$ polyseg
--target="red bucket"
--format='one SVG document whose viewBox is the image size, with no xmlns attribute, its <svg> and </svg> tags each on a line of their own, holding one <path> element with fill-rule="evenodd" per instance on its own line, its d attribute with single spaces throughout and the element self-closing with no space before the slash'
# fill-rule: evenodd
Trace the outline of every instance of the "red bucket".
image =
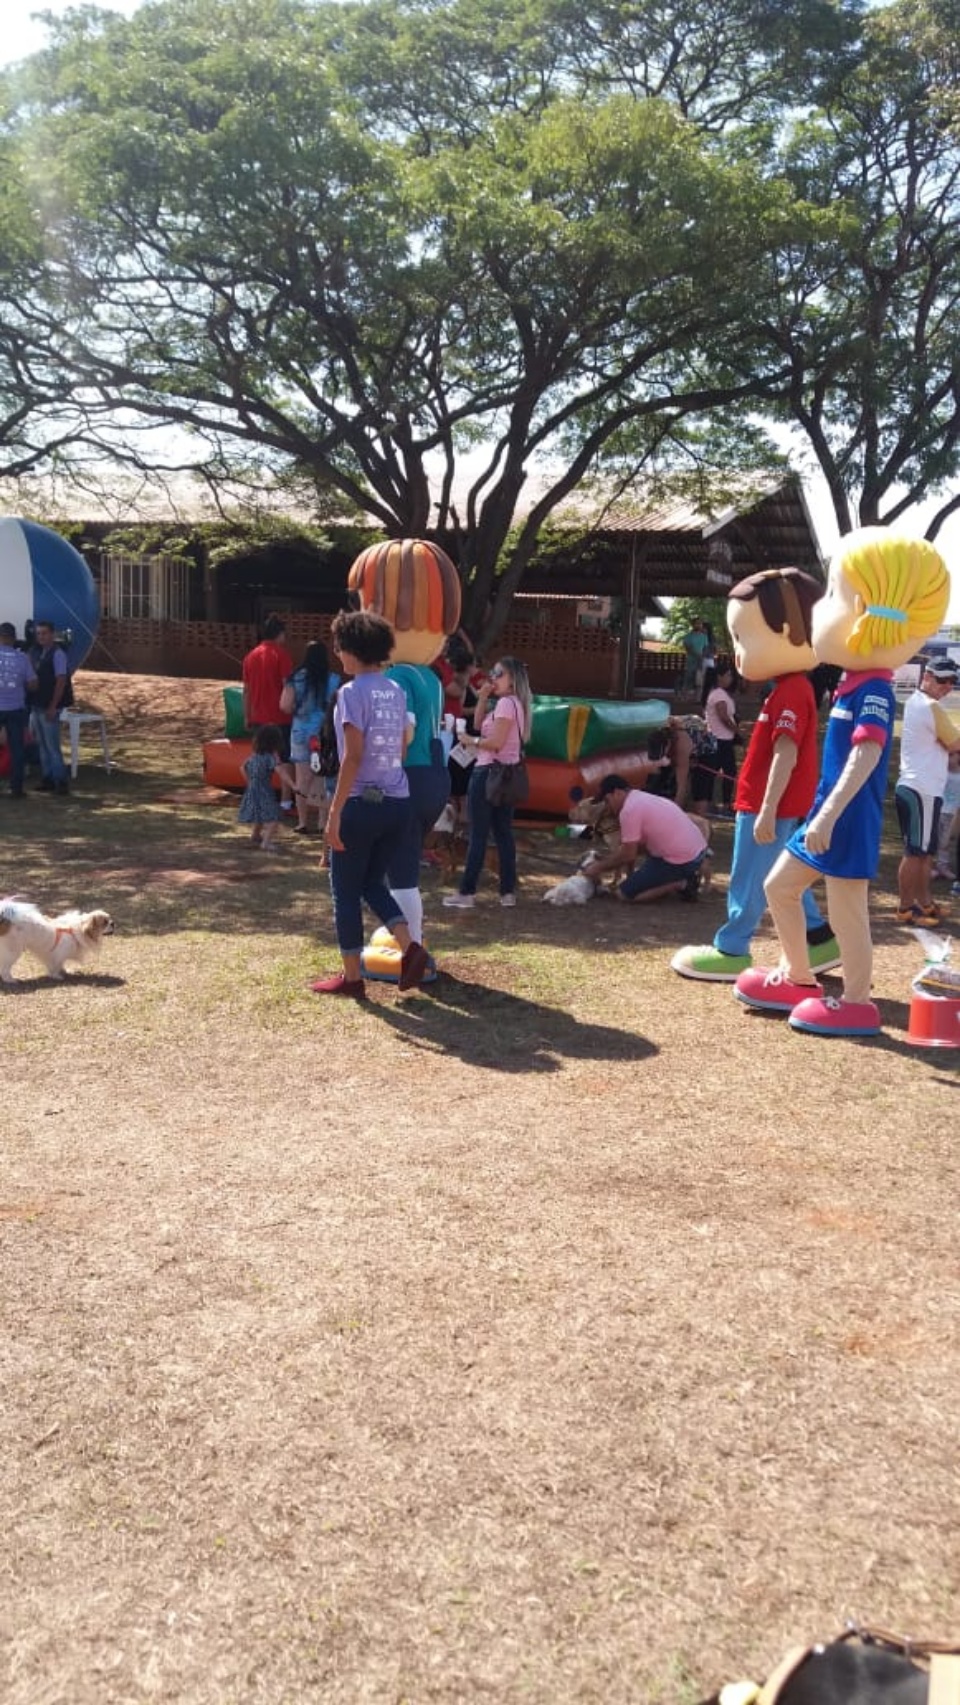
<svg viewBox="0 0 960 1705">
<path fill-rule="evenodd" d="M 908 1031 L 908 1041 L 923 1046 L 960 1048 L 960 998 L 947 997 L 926 994 L 915 989 L 911 1000 Z"/>
</svg>

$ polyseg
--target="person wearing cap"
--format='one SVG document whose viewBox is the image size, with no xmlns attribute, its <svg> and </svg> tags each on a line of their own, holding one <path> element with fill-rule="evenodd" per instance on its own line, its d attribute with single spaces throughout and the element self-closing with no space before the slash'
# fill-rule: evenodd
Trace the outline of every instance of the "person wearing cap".
<svg viewBox="0 0 960 1705">
<path fill-rule="evenodd" d="M 621 844 L 614 852 L 592 859 L 582 872 L 597 884 L 605 873 L 625 867 L 627 874 L 616 890 L 624 901 L 650 902 L 674 893 L 695 900 L 699 888 L 700 868 L 708 849 L 705 837 L 695 823 L 670 799 L 632 788 L 620 775 L 610 774 L 603 778 L 596 799 L 604 801 L 619 820 Z M 645 854 L 642 864 L 636 865 L 641 853 Z"/>
<path fill-rule="evenodd" d="M 950 754 L 960 750 L 960 730 L 940 703 L 958 683 L 958 668 L 952 659 L 945 657 L 926 661 L 919 685 L 904 706 L 900 753 L 900 770 L 895 792 L 896 809 L 905 847 L 898 871 L 899 907 L 897 921 L 911 925 L 939 923 L 942 914 L 932 898 L 931 884 Z"/>
</svg>

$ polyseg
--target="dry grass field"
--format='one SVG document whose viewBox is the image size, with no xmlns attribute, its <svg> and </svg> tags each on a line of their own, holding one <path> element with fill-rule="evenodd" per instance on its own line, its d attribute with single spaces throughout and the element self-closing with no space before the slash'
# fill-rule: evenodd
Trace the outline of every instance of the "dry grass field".
<svg viewBox="0 0 960 1705">
<path fill-rule="evenodd" d="M 684 983 L 667 968 L 676 944 L 710 937 L 722 916 L 731 829 L 718 825 L 716 890 L 697 906 L 550 908 L 538 900 L 576 854 L 543 832 L 522 836 L 520 906 L 442 912 L 438 874 L 425 872 L 429 940 L 444 971 L 433 990 L 403 998 L 381 985 L 363 1009 L 310 996 L 309 976 L 337 966 L 317 843 L 290 835 L 273 863 L 246 849 L 231 806 L 206 802 L 199 790 L 199 739 L 221 726 L 218 684 L 84 675 L 78 696 L 106 712 L 120 767 L 109 777 L 90 760 L 69 799 L 0 800 L 0 887 L 48 906 L 105 905 L 118 923 L 96 966 L 58 987 L 22 959 L 16 989 L 0 990 L 3 1071 L 0 1267 L 0 1695 L 7 1705 L 298 1705 L 474 1705 L 689 1705 L 735 1675 L 762 1675 L 791 1642 L 829 1635 L 850 1615 L 933 1637 L 960 1634 L 958 1055 L 908 1043 L 908 999 L 920 949 L 893 922 L 893 838 L 873 903 L 883 1035 L 869 1044 L 807 1038 L 737 1007 L 728 989 Z"/>
</svg>

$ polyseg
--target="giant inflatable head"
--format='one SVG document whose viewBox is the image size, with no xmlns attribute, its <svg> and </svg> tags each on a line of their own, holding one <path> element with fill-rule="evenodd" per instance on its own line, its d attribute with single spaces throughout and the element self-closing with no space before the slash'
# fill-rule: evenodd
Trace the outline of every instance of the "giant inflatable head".
<svg viewBox="0 0 960 1705">
<path fill-rule="evenodd" d="M 362 608 L 385 618 L 393 627 L 396 641 L 392 661 L 428 666 L 438 656 L 448 635 L 455 631 L 460 620 L 461 592 L 459 576 L 451 559 L 438 545 L 422 540 L 396 540 L 369 547 L 356 558 L 348 574 L 348 589 L 358 595 Z"/>
<path fill-rule="evenodd" d="M 759 682 L 812 670 L 816 663 L 812 640 L 811 618 L 814 606 L 824 595 L 824 586 L 798 568 L 786 567 L 757 573 L 735 585 L 728 594 L 727 623 L 734 642 L 735 662 L 739 674 L 748 681 Z"/>
<path fill-rule="evenodd" d="M 865 527 L 842 538 L 831 563 L 826 594 L 813 613 L 813 643 L 818 661 L 855 671 L 893 669 L 910 659 L 925 639 L 935 634 L 943 622 L 949 599 L 950 579 L 943 558 L 930 541 L 902 535 L 883 527 Z"/>
<path fill-rule="evenodd" d="M 0 520 L 0 620 L 11 622 L 22 639 L 28 622 L 49 621 L 59 634 L 71 634 L 65 648 L 70 669 L 74 671 L 84 662 L 94 642 L 99 622 L 99 605 L 95 583 L 87 565 L 77 550 L 59 534 L 37 523 L 5 517 Z"/>
</svg>

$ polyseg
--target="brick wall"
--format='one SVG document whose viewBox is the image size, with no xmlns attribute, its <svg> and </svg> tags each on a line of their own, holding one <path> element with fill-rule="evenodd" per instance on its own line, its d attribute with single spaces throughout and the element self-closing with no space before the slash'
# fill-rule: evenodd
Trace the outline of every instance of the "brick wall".
<svg viewBox="0 0 960 1705">
<path fill-rule="evenodd" d="M 252 624 L 205 621 L 186 622 L 104 618 L 86 666 L 92 669 L 180 677 L 239 680 L 243 655 L 257 643 L 257 630 Z M 527 664 L 534 692 L 599 698 L 619 696 L 619 642 L 605 629 L 551 626 L 529 621 L 512 621 L 506 625 L 497 648 L 500 655 L 515 655 Z M 682 661 L 680 653 L 641 652 L 635 682 L 640 690 L 661 690 L 673 686 Z M 332 616 L 295 613 L 287 617 L 287 644 L 297 661 L 310 639 L 321 639 L 328 644 Z"/>
</svg>

